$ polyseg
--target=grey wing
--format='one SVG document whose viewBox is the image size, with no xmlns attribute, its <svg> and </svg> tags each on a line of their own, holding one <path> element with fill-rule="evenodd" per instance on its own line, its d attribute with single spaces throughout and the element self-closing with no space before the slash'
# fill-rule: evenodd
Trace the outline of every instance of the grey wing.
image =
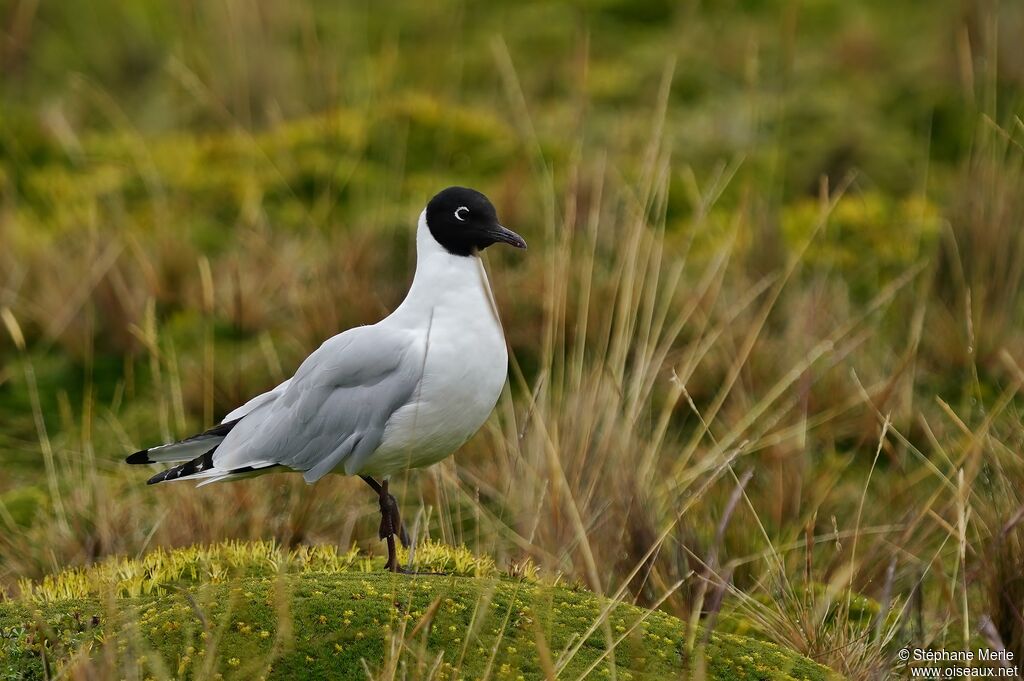
<svg viewBox="0 0 1024 681">
<path fill-rule="evenodd" d="M 422 358 L 417 359 L 413 340 L 403 332 L 381 329 L 378 325 L 354 328 L 330 339 L 306 359 L 281 393 L 249 410 L 213 454 L 213 465 L 217 470 L 224 471 L 280 465 L 303 472 L 307 482 L 314 482 L 332 470 L 352 461 L 362 460 L 379 446 L 388 418 L 412 398 L 422 376 Z"/>
<path fill-rule="evenodd" d="M 249 414 L 257 410 L 262 407 L 272 403 L 286 391 L 292 379 L 287 379 L 276 387 L 253 398 L 230 412 L 222 419 L 222 423 L 233 421 Z"/>
</svg>

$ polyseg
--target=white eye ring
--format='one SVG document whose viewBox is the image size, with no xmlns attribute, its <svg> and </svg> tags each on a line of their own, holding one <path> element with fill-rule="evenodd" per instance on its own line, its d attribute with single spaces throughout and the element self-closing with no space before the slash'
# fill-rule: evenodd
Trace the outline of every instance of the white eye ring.
<svg viewBox="0 0 1024 681">
<path fill-rule="evenodd" d="M 465 211 L 467 214 L 469 211 L 468 207 L 460 206 L 454 212 L 454 217 L 460 221 L 465 221 L 465 217 L 460 216 L 460 211 Z"/>
</svg>

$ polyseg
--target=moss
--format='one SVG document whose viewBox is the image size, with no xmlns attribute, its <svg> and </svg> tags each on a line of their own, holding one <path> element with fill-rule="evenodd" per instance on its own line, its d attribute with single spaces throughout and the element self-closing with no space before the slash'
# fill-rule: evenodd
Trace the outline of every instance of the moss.
<svg viewBox="0 0 1024 681">
<path fill-rule="evenodd" d="M 403 665 L 415 679 L 434 668 L 434 678 L 544 678 L 544 658 L 566 678 L 610 676 L 613 663 L 619 679 L 678 678 L 689 667 L 700 666 L 711 679 L 828 679 L 827 670 L 787 650 L 740 636 L 713 634 L 702 651 L 686 656 L 684 624 L 666 613 L 608 601 L 582 589 L 541 581 L 528 566 L 516 579 L 499 573 L 491 560 L 474 557 L 469 551 L 428 544 L 418 549 L 416 564 L 421 571 L 444 570 L 449 574 L 394 575 L 380 571 L 380 564 L 353 550 L 342 554 L 330 547 L 302 548 L 287 554 L 268 543 L 235 544 L 155 552 L 138 561 L 119 560 L 54 576 L 40 584 L 25 584 L 20 599 L 0 604 L 0 678 L 35 678 L 85 665 L 114 664 L 119 672 L 148 676 L 304 679 L 363 678 L 392 664 Z M 609 637 L 615 644 L 607 654 Z"/>
</svg>

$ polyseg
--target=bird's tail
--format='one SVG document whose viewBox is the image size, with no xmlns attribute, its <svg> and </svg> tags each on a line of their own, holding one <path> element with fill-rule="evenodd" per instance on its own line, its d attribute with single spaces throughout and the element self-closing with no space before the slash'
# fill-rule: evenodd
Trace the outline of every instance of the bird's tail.
<svg viewBox="0 0 1024 681">
<path fill-rule="evenodd" d="M 222 423 L 208 430 L 180 441 L 136 452 L 125 459 L 130 464 L 173 463 L 183 462 L 173 467 L 158 473 L 146 482 L 150 485 L 168 481 L 187 479 L 202 480 L 200 486 L 214 482 L 262 474 L 278 466 L 274 463 L 257 463 L 239 468 L 229 469 L 217 468 L 213 461 L 214 453 L 231 430 L 242 418 Z"/>
<path fill-rule="evenodd" d="M 191 460 L 155 474 L 146 483 L 150 485 L 165 482 L 180 480 L 191 480 L 200 481 L 199 486 L 217 482 L 255 476 L 270 472 L 279 466 L 273 463 L 256 464 L 230 469 L 219 468 L 214 464 L 213 456 L 217 446 L 213 446 L 210 450 Z"/>
</svg>

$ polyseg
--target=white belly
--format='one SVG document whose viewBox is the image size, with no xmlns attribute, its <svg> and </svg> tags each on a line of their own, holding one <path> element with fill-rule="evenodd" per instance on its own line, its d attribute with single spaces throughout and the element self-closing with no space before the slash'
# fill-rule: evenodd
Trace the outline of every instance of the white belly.
<svg viewBox="0 0 1024 681">
<path fill-rule="evenodd" d="M 450 296 L 435 307 L 429 333 L 422 332 L 421 351 L 425 354 L 422 380 L 410 403 L 397 410 L 387 423 L 381 444 L 362 467 L 361 474 L 384 476 L 409 468 L 428 466 L 449 456 L 481 427 L 492 411 L 500 395 L 507 373 L 507 351 L 502 331 L 484 291 L 477 289 Z"/>
</svg>

